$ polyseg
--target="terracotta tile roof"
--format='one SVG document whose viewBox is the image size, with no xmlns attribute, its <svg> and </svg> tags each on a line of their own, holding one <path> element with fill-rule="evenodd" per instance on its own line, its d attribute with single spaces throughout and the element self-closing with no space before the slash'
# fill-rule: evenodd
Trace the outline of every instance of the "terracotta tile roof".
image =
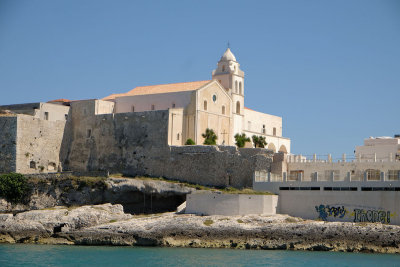
<svg viewBox="0 0 400 267">
<path fill-rule="evenodd" d="M 48 101 L 48 103 L 55 102 L 61 102 L 66 103 L 71 102 L 71 100 L 65 99 L 58 99 L 54 100 Z"/>
<path fill-rule="evenodd" d="M 126 93 L 112 94 L 102 99 L 103 100 L 112 100 L 116 98 L 116 97 L 129 96 L 141 95 L 154 94 L 169 93 L 176 92 L 189 91 L 193 91 L 198 89 L 212 81 L 207 79 L 206 81 L 202 81 L 186 82 L 180 83 L 162 84 L 158 85 L 146 86 L 137 87 L 133 89 Z"/>
</svg>

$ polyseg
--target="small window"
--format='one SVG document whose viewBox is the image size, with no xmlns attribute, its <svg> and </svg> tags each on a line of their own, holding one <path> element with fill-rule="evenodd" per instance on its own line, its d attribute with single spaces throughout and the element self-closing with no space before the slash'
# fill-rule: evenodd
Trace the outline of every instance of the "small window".
<svg viewBox="0 0 400 267">
<path fill-rule="evenodd" d="M 242 95 L 242 84 L 243 83 L 239 82 L 239 94 Z"/>
<path fill-rule="evenodd" d="M 204 109 L 206 112 L 207 108 L 207 102 L 208 101 L 204 100 Z"/>
<path fill-rule="evenodd" d="M 225 70 L 225 65 L 223 65 L 222 68 L 222 72 L 226 71 Z"/>
<path fill-rule="evenodd" d="M 50 113 L 46 112 L 44 114 L 44 119 L 47 120 L 49 119 L 49 114 Z"/>
<path fill-rule="evenodd" d="M 265 126 L 265 125 L 262 125 L 262 133 L 265 134 L 265 129 L 266 131 Z"/>
<path fill-rule="evenodd" d="M 224 116 L 226 111 L 225 110 L 225 106 L 222 106 L 222 113 Z"/>
<path fill-rule="evenodd" d="M 65 120 L 68 120 L 68 114 L 65 114 Z"/>
<path fill-rule="evenodd" d="M 175 103 L 172 103 L 172 108 L 175 108 L 176 107 Z"/>
<path fill-rule="evenodd" d="M 91 129 L 87 129 L 87 138 L 90 138 L 92 133 L 92 130 Z"/>
<path fill-rule="evenodd" d="M 136 107 L 132 106 L 131 111 L 134 112 L 135 112 L 135 108 Z"/>
<path fill-rule="evenodd" d="M 151 110 L 155 110 L 155 105 L 153 103 L 151 106 Z"/>
<path fill-rule="evenodd" d="M 240 114 L 240 103 L 241 102 L 237 101 L 236 106 L 236 113 L 239 114 Z"/>
<path fill-rule="evenodd" d="M 217 100 L 217 96 L 214 94 L 212 97 L 213 102 L 215 103 Z"/>
<path fill-rule="evenodd" d="M 276 128 L 274 126 L 273 131 L 273 135 L 276 136 Z"/>
<path fill-rule="evenodd" d="M 32 169 L 36 169 L 36 163 L 34 161 L 30 161 L 30 168 Z"/>
<path fill-rule="evenodd" d="M 85 107 L 83 110 L 83 114 L 86 115 L 87 115 L 87 111 Z"/>
<path fill-rule="evenodd" d="M 180 134 L 178 132 L 177 136 L 177 140 L 181 139 L 180 138 Z"/>
<path fill-rule="evenodd" d="M 221 85 L 222 83 L 222 81 L 220 80 L 218 80 Z"/>
</svg>

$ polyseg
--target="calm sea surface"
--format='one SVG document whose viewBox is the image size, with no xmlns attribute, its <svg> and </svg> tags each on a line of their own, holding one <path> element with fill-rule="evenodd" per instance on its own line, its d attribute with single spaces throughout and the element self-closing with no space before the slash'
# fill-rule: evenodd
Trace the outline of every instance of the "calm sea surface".
<svg viewBox="0 0 400 267">
<path fill-rule="evenodd" d="M 0 267 L 13 266 L 288 266 L 325 266 L 400 266 L 400 255 L 327 252 L 272 251 L 217 249 L 166 248 L 103 247 L 67 246 L 35 245 L 15 244 L 17 245 L 0 245 Z"/>
</svg>

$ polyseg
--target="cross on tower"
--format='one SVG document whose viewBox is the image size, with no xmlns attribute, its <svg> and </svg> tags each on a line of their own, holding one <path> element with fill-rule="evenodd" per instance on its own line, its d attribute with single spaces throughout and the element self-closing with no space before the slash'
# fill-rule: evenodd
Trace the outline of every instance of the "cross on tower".
<svg viewBox="0 0 400 267">
<path fill-rule="evenodd" d="M 228 40 L 227 47 L 228 48 L 230 48 L 230 44 Z"/>
</svg>

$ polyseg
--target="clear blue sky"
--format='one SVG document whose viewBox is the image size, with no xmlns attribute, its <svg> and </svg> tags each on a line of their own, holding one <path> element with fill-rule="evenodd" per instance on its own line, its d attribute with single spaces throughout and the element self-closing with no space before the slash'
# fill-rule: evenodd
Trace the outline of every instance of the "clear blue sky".
<svg viewBox="0 0 400 267">
<path fill-rule="evenodd" d="M 211 79 L 211 73 L 229 41 L 233 52 L 245 73 L 245 105 L 250 108 L 283 117 L 284 136 L 292 138 L 292 152 L 308 155 L 333 153 L 336 157 L 344 153 L 353 153 L 354 145 L 362 145 L 363 137 L 400 134 L 400 0 L 320 1 L 176 1 L 26 0 L 0 0 L 0 105 L 50 100 L 59 98 L 76 99 L 100 98 L 112 93 L 125 92 L 137 86 Z"/>
</svg>

